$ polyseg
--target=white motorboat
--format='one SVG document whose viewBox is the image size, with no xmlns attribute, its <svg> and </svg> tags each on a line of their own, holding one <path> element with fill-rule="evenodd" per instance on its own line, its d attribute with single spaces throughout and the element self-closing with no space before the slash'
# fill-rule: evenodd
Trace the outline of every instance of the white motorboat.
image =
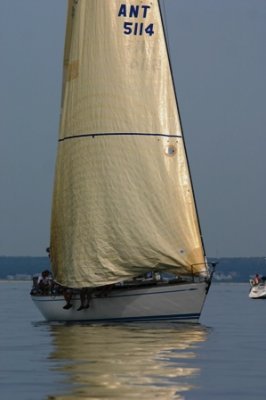
<svg viewBox="0 0 266 400">
<path fill-rule="evenodd" d="M 262 277 L 258 283 L 256 285 L 252 279 L 250 281 L 250 285 L 251 285 L 249 293 L 249 297 L 253 299 L 266 299 L 266 277 Z"/>
</svg>

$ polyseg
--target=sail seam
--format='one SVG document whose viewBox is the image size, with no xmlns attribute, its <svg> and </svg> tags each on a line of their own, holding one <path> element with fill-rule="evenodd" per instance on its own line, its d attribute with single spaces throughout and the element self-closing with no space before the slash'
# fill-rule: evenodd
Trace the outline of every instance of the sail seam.
<svg viewBox="0 0 266 400">
<path fill-rule="evenodd" d="M 84 134 L 69 136 L 66 137 L 58 140 L 61 142 L 68 140 L 83 138 L 90 137 L 95 138 L 93 137 L 102 136 L 146 136 L 157 137 L 176 138 L 182 138 L 182 136 L 178 134 L 163 134 L 145 133 L 96 133 L 92 134 Z"/>
</svg>

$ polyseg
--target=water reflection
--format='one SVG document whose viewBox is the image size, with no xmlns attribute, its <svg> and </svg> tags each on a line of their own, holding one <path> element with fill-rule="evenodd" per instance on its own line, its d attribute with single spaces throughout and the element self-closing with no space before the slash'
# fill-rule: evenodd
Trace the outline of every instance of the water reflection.
<svg viewBox="0 0 266 400">
<path fill-rule="evenodd" d="M 207 339 L 208 330 L 200 325 L 130 325 L 110 325 L 106 326 L 76 325 L 51 325 L 51 331 L 54 347 L 50 357 L 57 371 L 63 373 L 65 379 L 65 383 L 69 385 L 69 391 L 62 395 L 50 396 L 49 399 L 63 400 L 92 399 L 133 399 L 137 398 L 144 399 L 184 399 L 183 393 L 193 388 L 193 377 L 201 372 L 195 365 L 195 350 L 199 344 Z"/>
</svg>

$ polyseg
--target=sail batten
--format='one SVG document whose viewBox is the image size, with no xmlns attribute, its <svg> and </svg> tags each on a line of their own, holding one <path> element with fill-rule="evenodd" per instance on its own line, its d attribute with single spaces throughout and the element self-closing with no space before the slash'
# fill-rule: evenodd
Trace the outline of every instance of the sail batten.
<svg viewBox="0 0 266 400">
<path fill-rule="evenodd" d="M 100 286 L 125 280 L 152 270 L 167 270 L 178 274 L 201 273 L 205 268 L 205 260 L 177 105 L 171 71 L 158 2 L 105 0 L 80 0 L 69 2 L 65 52 L 62 109 L 53 199 L 51 233 L 51 261 L 56 281 L 66 286 L 75 287 Z"/>
</svg>

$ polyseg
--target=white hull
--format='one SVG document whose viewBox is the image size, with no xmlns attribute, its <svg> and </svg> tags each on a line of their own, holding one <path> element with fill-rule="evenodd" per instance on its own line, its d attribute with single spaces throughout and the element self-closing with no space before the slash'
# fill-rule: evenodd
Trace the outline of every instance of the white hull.
<svg viewBox="0 0 266 400">
<path fill-rule="evenodd" d="M 207 282 L 197 282 L 193 283 L 171 284 L 158 285 L 134 288 L 127 288 L 115 289 L 106 297 L 92 297 L 89 308 L 78 311 L 76 310 L 80 305 L 80 301 L 78 296 L 72 300 L 73 307 L 68 310 L 63 309 L 65 302 L 63 296 L 47 296 L 33 295 L 32 299 L 35 304 L 47 321 L 83 321 L 94 322 L 145 321 L 168 321 L 175 320 L 195 322 L 199 319 L 209 285 Z"/>
<path fill-rule="evenodd" d="M 253 299 L 266 299 L 266 284 L 262 283 L 263 284 L 256 285 L 252 287 L 249 293 L 249 297 Z"/>
</svg>

